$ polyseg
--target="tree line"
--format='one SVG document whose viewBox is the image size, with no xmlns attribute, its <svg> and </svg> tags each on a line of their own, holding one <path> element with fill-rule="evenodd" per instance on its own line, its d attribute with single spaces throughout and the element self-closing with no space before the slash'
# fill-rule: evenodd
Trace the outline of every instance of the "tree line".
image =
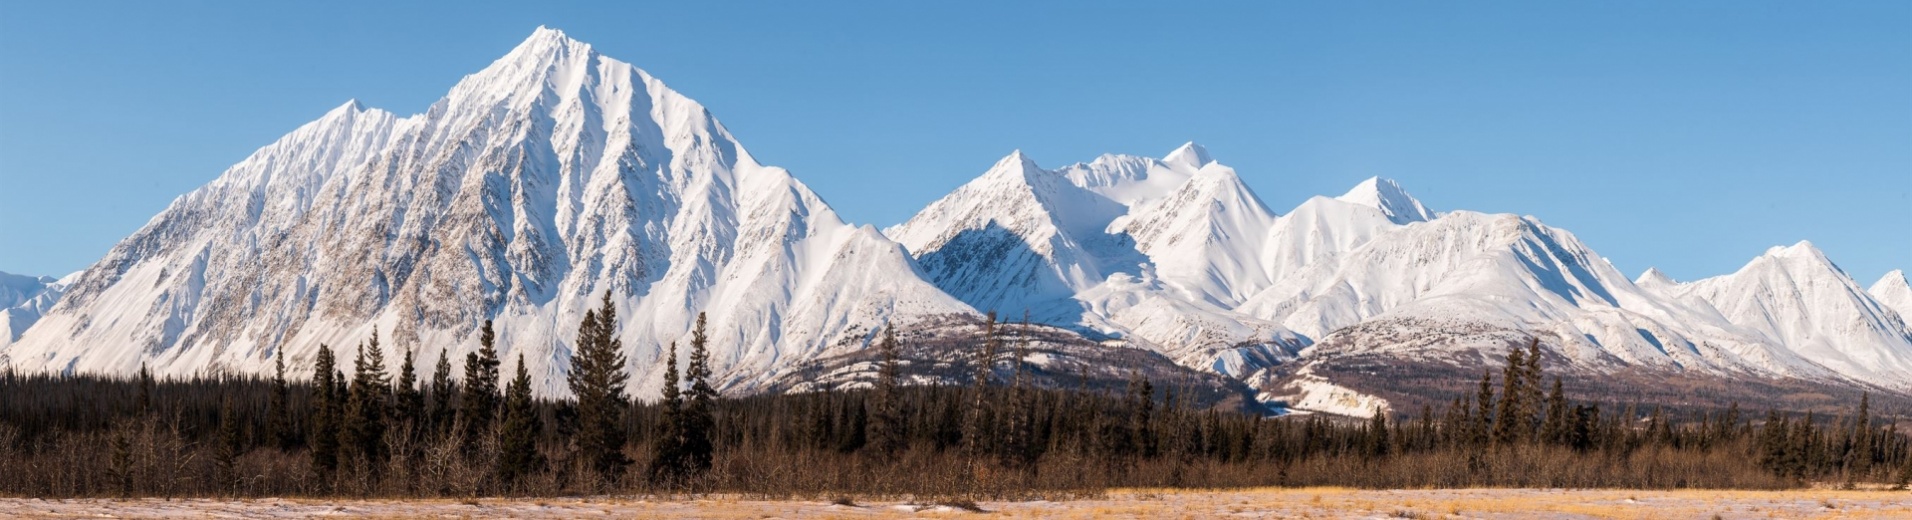
<svg viewBox="0 0 1912 520">
<path fill-rule="evenodd" d="M 505 380 L 490 322 L 478 330 L 480 348 L 465 357 L 457 378 L 445 355 L 424 375 L 408 349 L 393 375 L 376 332 L 348 353 L 323 345 L 309 367 L 286 367 L 280 355 L 270 376 L 157 380 L 144 370 L 131 379 L 0 373 L 0 475 L 0 493 L 29 496 L 377 496 L 400 497 L 728 492 L 762 497 L 1063 498 L 1094 495 L 1114 486 L 1207 487 L 1329 485 L 1387 488 L 1488 486 L 1678 488 L 1781 488 L 1827 482 L 1905 484 L 1912 476 L 1912 445 L 1896 425 L 1871 419 L 1868 398 L 1842 419 L 1780 414 L 1744 418 L 1737 406 L 1693 420 L 1673 420 L 1658 410 L 1608 409 L 1569 400 L 1558 379 L 1545 381 L 1538 343 L 1510 350 L 1501 369 L 1484 371 L 1474 395 L 1410 414 L 1381 410 L 1366 421 L 1313 415 L 1274 417 L 1193 407 L 1181 390 L 1134 377 L 1123 391 L 1106 393 L 1035 387 L 1026 373 L 1020 328 L 990 318 L 967 359 L 976 376 L 966 385 L 908 385 L 897 329 L 885 328 L 873 345 L 881 354 L 867 385 L 805 393 L 724 398 L 712 387 L 708 340 L 700 314 L 680 373 L 677 344 L 669 345 L 661 395 L 635 400 L 609 293 L 582 318 L 565 380 L 571 399 L 535 398 L 521 354 Z"/>
</svg>

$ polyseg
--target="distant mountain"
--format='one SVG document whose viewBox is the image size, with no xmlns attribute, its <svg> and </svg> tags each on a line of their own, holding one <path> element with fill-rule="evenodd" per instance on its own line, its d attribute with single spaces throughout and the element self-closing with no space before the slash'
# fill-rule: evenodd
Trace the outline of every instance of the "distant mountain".
<svg viewBox="0 0 1912 520">
<path fill-rule="evenodd" d="M 1886 307 L 1897 313 L 1904 322 L 1912 323 L 1912 284 L 1908 284 L 1907 278 L 1902 270 L 1892 270 L 1869 288 L 1868 293 Z"/>
<path fill-rule="evenodd" d="M 854 387 L 866 376 L 869 342 L 884 325 L 904 328 L 919 382 L 962 382 L 962 350 L 976 344 L 984 311 L 1009 321 L 1031 320 L 1032 351 L 1022 362 L 1043 381 L 1115 386 L 1132 372 L 1179 381 L 1213 404 L 1260 400 L 1285 409 L 1362 415 L 1456 393 L 1511 348 L 1539 340 L 1551 372 L 1628 391 L 1658 381 L 1669 400 L 1691 385 L 1709 385 L 1708 398 L 1880 391 L 1912 395 L 1912 288 L 1898 271 L 1865 291 L 1809 243 L 1774 249 L 1732 274 L 1682 284 L 1653 269 L 1631 281 L 1574 235 L 1531 216 L 1432 210 L 1392 179 L 1369 178 L 1338 197 L 1317 196 L 1279 214 L 1205 148 L 1189 142 L 1156 159 L 1118 154 L 1047 170 L 1018 150 L 900 224 L 884 230 L 850 224 L 787 171 L 760 163 L 703 107 L 648 74 L 551 29 L 541 28 L 504 57 L 461 81 L 423 113 L 404 117 L 348 102 L 279 139 L 175 202 L 85 271 L 61 280 L 0 275 L 0 364 L 29 371 L 131 373 L 144 364 L 165 375 L 264 372 L 278 354 L 302 368 L 323 343 L 348 352 L 378 329 L 392 359 L 416 349 L 424 366 L 477 348 L 476 329 L 492 319 L 508 365 L 522 354 L 542 395 L 562 395 L 578 318 L 608 291 L 618 312 L 635 395 L 656 396 L 665 346 L 686 341 L 697 312 L 707 312 L 717 380 L 731 394 Z"/>
<path fill-rule="evenodd" d="M 18 275 L 0 272 L 0 349 L 4 349 L 19 338 L 49 309 L 62 297 L 66 289 L 80 273 L 75 273 L 59 279 L 42 276 L 38 277 Z"/>
</svg>

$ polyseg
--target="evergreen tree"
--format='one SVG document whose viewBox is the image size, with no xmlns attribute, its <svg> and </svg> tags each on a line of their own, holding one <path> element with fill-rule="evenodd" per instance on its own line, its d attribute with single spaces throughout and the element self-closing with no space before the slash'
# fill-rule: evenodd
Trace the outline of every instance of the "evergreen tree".
<svg viewBox="0 0 1912 520">
<path fill-rule="evenodd" d="M 492 428 L 498 406 L 499 394 L 499 361 L 495 347 L 495 335 L 492 320 L 486 320 L 480 332 L 480 350 L 467 355 L 464 371 L 463 391 L 458 402 L 458 422 L 463 426 L 466 453 L 474 453 L 480 441 Z"/>
<path fill-rule="evenodd" d="M 339 416 L 344 396 L 336 392 L 338 387 L 335 357 L 329 346 L 321 344 L 314 362 L 314 391 L 311 415 L 312 432 L 309 437 L 310 453 L 313 467 L 324 480 L 337 470 L 340 432 Z"/>
<path fill-rule="evenodd" d="M 882 458 L 892 457 L 904 449 L 908 434 L 902 416 L 897 388 L 900 380 L 899 349 L 893 325 L 885 328 L 883 337 L 878 346 L 881 357 L 881 366 L 872 397 L 868 436 L 873 443 L 875 453 Z"/>
<path fill-rule="evenodd" d="M 289 451 L 295 447 L 297 438 L 293 425 L 289 396 L 289 386 L 285 376 L 284 350 L 280 350 L 275 353 L 275 368 L 268 400 L 267 441 L 280 449 Z"/>
<path fill-rule="evenodd" d="M 142 363 L 140 369 L 137 374 L 138 390 L 135 406 L 137 413 L 144 415 L 150 415 L 154 413 L 154 404 L 153 395 L 155 384 L 154 378 L 146 364 Z"/>
<path fill-rule="evenodd" d="M 1490 441 L 1491 421 L 1495 410 L 1491 376 L 1491 368 L 1484 371 L 1482 378 L 1479 383 L 1475 400 L 1475 412 L 1469 416 L 1468 437 L 1470 442 L 1477 446 L 1486 446 Z"/>
<path fill-rule="evenodd" d="M 1529 439 L 1541 439 L 1539 432 L 1544 423 L 1546 411 L 1543 407 L 1546 397 L 1542 386 L 1543 380 L 1540 345 L 1538 337 L 1531 340 L 1525 356 L 1521 372 L 1522 376 L 1522 387 L 1525 391 L 1521 404 L 1523 436 Z"/>
<path fill-rule="evenodd" d="M 542 427 L 536 414 L 535 405 L 529 386 L 530 380 L 522 353 L 520 353 L 514 379 L 508 384 L 504 401 L 497 472 L 500 481 L 508 486 L 516 483 L 523 477 L 539 471 L 545 463 L 537 450 L 536 441 Z"/>
<path fill-rule="evenodd" d="M 1843 465 L 1852 474 L 1863 475 L 1870 471 L 1873 460 L 1873 449 L 1871 420 L 1869 416 L 1869 393 L 1862 393 L 1862 398 L 1851 426 L 1850 432 L 1846 434 L 1849 447 L 1844 455 Z"/>
<path fill-rule="evenodd" d="M 1391 445 L 1387 415 L 1387 411 L 1377 406 L 1369 422 L 1366 432 L 1366 455 L 1372 458 L 1379 458 L 1389 456 Z"/>
<path fill-rule="evenodd" d="M 610 291 L 605 292 L 600 309 L 594 312 L 588 311 L 581 323 L 577 348 L 566 380 L 576 398 L 578 414 L 578 445 L 582 456 L 586 457 L 593 469 L 606 478 L 615 479 L 631 461 L 622 452 L 627 437 L 622 425 L 622 414 L 628 403 L 624 393 L 627 376 L 621 342 L 616 336 L 616 314 Z"/>
<path fill-rule="evenodd" d="M 1531 415 L 1525 413 L 1524 397 L 1528 394 L 1525 389 L 1524 354 L 1520 348 L 1512 348 L 1508 352 L 1503 374 L 1501 397 L 1493 426 L 1493 444 L 1501 446 L 1511 445 L 1521 440 L 1523 426 Z"/>
<path fill-rule="evenodd" d="M 649 472 L 651 480 L 658 483 L 671 483 L 680 477 L 683 456 L 683 418 L 684 406 L 678 374 L 676 343 L 671 342 L 667 355 L 660 403 L 662 407 L 662 430 L 653 448 L 653 455 Z"/>
<path fill-rule="evenodd" d="M 1569 416 L 1571 412 L 1565 397 L 1561 380 L 1557 376 L 1553 383 L 1552 389 L 1546 400 L 1547 403 L 1545 417 L 1539 438 L 1544 442 L 1554 444 L 1566 444 L 1570 433 Z"/>
<path fill-rule="evenodd" d="M 355 363 L 355 372 L 351 385 L 345 429 L 352 455 L 367 464 L 376 477 L 387 455 L 383 436 L 387 427 L 385 422 L 390 414 L 390 382 L 383 363 L 383 355 L 375 328 L 369 344 L 361 344 Z"/>
<path fill-rule="evenodd" d="M 712 370 L 710 365 L 704 313 L 700 312 L 693 332 L 691 359 L 685 371 L 686 383 L 689 387 L 683 415 L 685 428 L 683 432 L 684 470 L 687 476 L 696 477 L 711 467 L 714 451 L 711 433 L 715 426 L 714 416 L 716 392 L 710 381 Z M 862 434 L 859 426 L 857 433 Z"/>
<path fill-rule="evenodd" d="M 431 426 L 430 431 L 435 434 L 442 434 L 448 431 L 457 410 L 457 401 L 456 396 L 458 389 L 451 378 L 447 351 L 441 348 L 433 373 L 429 394 L 430 404 L 428 414 Z"/>
<path fill-rule="evenodd" d="M 239 453 L 242 441 L 239 429 L 239 418 L 232 412 L 232 397 L 227 397 L 219 405 L 219 444 L 214 446 L 212 454 L 213 480 L 230 491 L 237 491 L 239 480 Z"/>
<path fill-rule="evenodd" d="M 425 420 L 425 408 L 424 397 L 418 386 L 417 376 L 415 368 L 415 350 L 408 349 L 404 355 L 398 379 L 393 392 L 394 400 L 393 410 L 395 419 L 394 424 L 402 423 L 416 425 L 422 424 Z M 414 427 L 414 435 L 418 431 Z"/>
</svg>

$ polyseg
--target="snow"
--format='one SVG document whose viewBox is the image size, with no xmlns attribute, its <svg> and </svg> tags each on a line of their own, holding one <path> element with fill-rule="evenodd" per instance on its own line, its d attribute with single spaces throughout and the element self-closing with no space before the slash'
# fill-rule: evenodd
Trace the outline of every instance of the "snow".
<svg viewBox="0 0 1912 520">
<path fill-rule="evenodd" d="M 349 101 L 285 136 L 174 203 L 79 277 L 64 299 L 0 357 L 25 370 L 129 373 L 145 363 L 162 375 L 264 372 L 281 350 L 292 367 L 304 366 L 321 344 L 350 345 L 379 327 L 395 359 L 415 348 L 425 366 L 475 349 L 477 324 L 496 319 L 501 352 L 508 360 L 523 352 L 542 395 L 560 395 L 578 318 L 607 290 L 614 291 L 637 396 L 656 395 L 662 346 L 685 339 L 698 311 L 709 311 L 714 363 L 722 389 L 741 393 L 834 348 L 862 348 L 870 331 L 894 317 L 973 312 L 924 281 L 903 249 L 872 229 L 852 226 L 785 170 L 760 164 L 701 106 L 643 71 L 604 56 L 555 30 L 542 28 L 501 59 L 463 79 L 425 113 L 402 118 Z"/>
<path fill-rule="evenodd" d="M 1436 215 L 1410 195 L 1395 180 L 1376 177 L 1368 179 L 1338 198 L 1344 201 L 1369 206 L 1379 210 L 1395 223 L 1402 224 L 1432 220 Z"/>
<path fill-rule="evenodd" d="M 1869 288 L 1867 292 L 1881 304 L 1897 313 L 1903 321 L 1912 322 L 1912 284 L 1908 284 L 1907 278 L 1903 270 L 1892 270 Z"/>
<path fill-rule="evenodd" d="M 1808 360 L 1831 369 L 1843 376 L 1902 391 L 1912 385 L 1912 332 L 1901 317 L 1867 293 L 1810 242 L 1803 241 L 1791 246 L 1773 248 L 1732 274 L 1696 281 L 1678 288 L 1683 293 L 1705 299 L 1725 318 Z"/>
<path fill-rule="evenodd" d="M 424 113 L 403 117 L 348 101 L 265 146 L 174 203 L 85 271 L 62 279 L 0 275 L 0 363 L 29 371 L 129 373 L 146 364 L 163 375 L 263 373 L 281 352 L 295 368 L 308 362 L 321 344 L 347 346 L 380 329 L 394 359 L 413 349 L 425 365 L 474 350 L 478 324 L 494 319 L 504 357 L 524 353 L 541 395 L 560 396 L 578 318 L 611 290 L 638 397 L 656 395 L 664 345 L 685 340 L 698 312 L 707 311 L 719 387 L 746 394 L 823 357 L 865 347 L 882 325 L 991 309 L 1070 329 L 1094 341 L 1154 350 L 1186 366 L 1244 379 L 1264 377 L 1274 365 L 1301 364 L 1284 386 L 1298 408 L 1360 415 L 1383 403 L 1310 373 L 1308 366 L 1347 351 L 1383 352 L 1411 359 L 1488 358 L 1531 336 L 1576 368 L 1597 372 L 1623 367 L 1850 382 L 1912 390 L 1912 288 L 1899 270 L 1864 291 L 1810 243 L 1772 249 L 1736 273 L 1680 284 L 1653 268 L 1631 281 L 1571 233 L 1529 216 L 1431 210 L 1393 179 L 1369 178 L 1338 197 L 1313 197 L 1284 214 L 1272 211 L 1232 168 L 1192 141 L 1156 158 L 1109 154 L 1049 171 L 1018 149 L 899 225 L 883 230 L 850 224 L 787 170 L 759 163 L 705 108 L 644 71 L 542 27 L 500 59 L 461 80 Z"/>
<path fill-rule="evenodd" d="M 17 340 L 50 309 L 54 306 L 77 277 L 77 273 L 60 278 L 25 276 L 0 272 L 0 350 Z"/>
</svg>

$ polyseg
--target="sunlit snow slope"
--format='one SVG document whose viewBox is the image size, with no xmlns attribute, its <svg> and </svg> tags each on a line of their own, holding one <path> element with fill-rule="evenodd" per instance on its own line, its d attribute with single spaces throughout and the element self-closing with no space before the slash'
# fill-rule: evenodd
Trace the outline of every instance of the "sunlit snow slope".
<svg viewBox="0 0 1912 520">
<path fill-rule="evenodd" d="M 125 374 L 146 363 L 162 374 L 263 371 L 281 349 L 292 366 L 304 366 L 322 342 L 349 350 L 379 327 L 389 351 L 416 348 L 427 367 L 443 348 L 455 358 L 476 347 L 475 330 L 484 319 L 497 319 L 503 357 L 514 361 L 522 352 L 543 392 L 560 394 L 579 316 L 607 290 L 614 294 L 640 393 L 655 386 L 662 345 L 685 338 L 697 312 L 709 310 L 714 362 L 723 388 L 742 392 L 834 347 L 860 347 L 872 329 L 891 317 L 970 311 L 923 280 L 903 249 L 873 228 L 848 225 L 820 198 L 782 169 L 760 165 L 703 107 L 638 68 L 606 57 L 555 30 L 542 28 L 504 57 L 460 82 L 424 113 L 404 118 L 349 102 L 254 153 L 207 185 L 183 196 L 78 278 L 65 297 L 4 356 L 17 368 Z"/>
</svg>

